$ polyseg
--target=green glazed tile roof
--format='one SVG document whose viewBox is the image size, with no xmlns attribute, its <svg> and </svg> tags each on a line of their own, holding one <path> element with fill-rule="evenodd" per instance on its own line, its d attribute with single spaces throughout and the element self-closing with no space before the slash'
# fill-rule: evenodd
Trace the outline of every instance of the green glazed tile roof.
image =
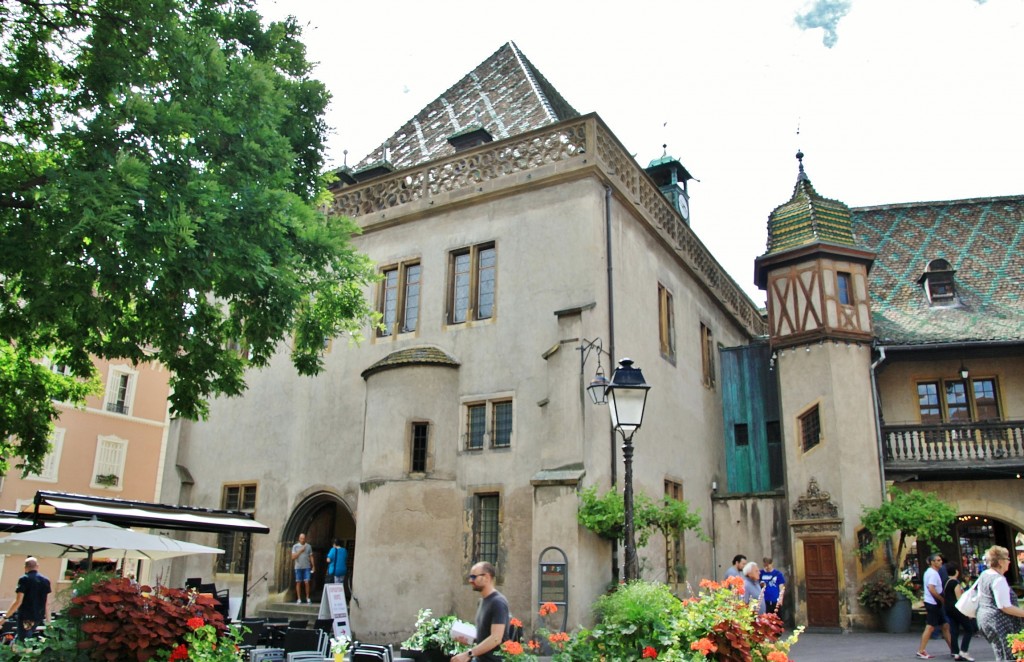
<svg viewBox="0 0 1024 662">
<path fill-rule="evenodd" d="M 853 231 L 862 247 L 877 254 L 869 279 L 875 334 L 881 344 L 922 344 L 997 341 L 1024 341 L 1024 195 L 961 200 L 899 204 L 856 208 L 852 210 Z M 918 281 L 931 260 L 946 259 L 955 271 L 956 299 L 951 305 L 932 305 Z"/>
<path fill-rule="evenodd" d="M 416 365 L 434 365 L 457 368 L 461 365 L 457 360 L 439 348 L 431 346 L 419 346 L 395 351 L 378 361 L 362 372 L 361 376 L 365 379 L 374 374 L 381 371 Z"/>
<path fill-rule="evenodd" d="M 770 214 L 768 224 L 768 238 L 766 256 L 802 246 L 821 242 L 839 245 L 856 246 L 852 228 L 850 208 L 840 201 L 824 198 L 815 191 L 801 164 L 800 171 L 791 199 L 778 207 Z"/>
</svg>

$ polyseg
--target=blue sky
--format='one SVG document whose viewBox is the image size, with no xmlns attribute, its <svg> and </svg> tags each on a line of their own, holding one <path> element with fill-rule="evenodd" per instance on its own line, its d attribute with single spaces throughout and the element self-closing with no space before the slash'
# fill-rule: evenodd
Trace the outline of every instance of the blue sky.
<svg viewBox="0 0 1024 662">
<path fill-rule="evenodd" d="M 752 283 L 753 259 L 764 251 L 766 219 L 773 208 L 789 199 L 797 175 L 796 148 L 805 151 L 805 166 L 818 193 L 853 206 L 1022 194 L 1024 186 L 1024 0 L 762 0 L 590 2 L 522 0 L 516 3 L 306 0 L 259 0 L 258 7 L 270 19 L 294 14 L 304 27 L 310 58 L 321 63 L 315 74 L 331 91 L 329 163 L 356 162 L 506 41 L 512 40 L 580 113 L 597 112 L 641 164 L 661 155 L 664 142 L 699 181 L 690 186 L 692 227 L 742 288 L 761 306 L 765 297 Z"/>
</svg>

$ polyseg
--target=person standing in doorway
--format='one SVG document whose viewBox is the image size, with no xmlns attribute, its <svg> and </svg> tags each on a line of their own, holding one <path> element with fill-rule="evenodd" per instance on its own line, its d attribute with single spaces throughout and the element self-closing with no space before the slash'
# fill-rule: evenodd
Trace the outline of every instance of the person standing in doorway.
<svg viewBox="0 0 1024 662">
<path fill-rule="evenodd" d="M 742 578 L 744 576 L 743 569 L 747 562 L 747 557 L 741 553 L 734 556 L 732 562 L 732 566 L 726 571 L 725 576 L 726 579 L 733 576 Z"/>
<path fill-rule="evenodd" d="M 48 600 L 51 593 L 51 585 L 49 579 L 38 572 L 38 563 L 36 558 L 28 557 L 24 563 L 25 574 L 19 579 L 16 590 L 16 598 L 7 611 L 5 616 L 0 618 L 0 626 L 6 621 L 9 615 L 17 613 L 18 618 L 17 639 L 22 640 L 40 624 L 49 622 Z"/>
<path fill-rule="evenodd" d="M 766 613 L 777 613 L 782 604 L 785 588 L 785 579 L 782 572 L 774 568 L 772 557 L 763 557 L 763 567 L 760 574 L 760 582 L 762 587 Z"/>
<path fill-rule="evenodd" d="M 927 643 L 936 629 L 941 629 L 943 639 L 951 651 L 949 626 L 946 622 L 943 607 L 943 587 L 939 569 L 942 564 L 942 557 L 938 554 L 933 554 L 927 558 L 929 566 L 923 576 L 924 590 L 924 604 L 926 611 L 926 624 L 916 656 L 922 659 L 932 659 L 934 656 L 926 652 Z"/>
<path fill-rule="evenodd" d="M 476 631 L 475 643 L 470 650 L 451 657 L 449 662 L 468 662 L 473 659 L 483 662 L 500 662 L 501 658 L 497 654 L 502 643 L 507 639 L 510 620 L 510 612 L 507 599 L 495 589 L 495 570 L 492 564 L 485 562 L 479 562 L 472 567 L 468 580 L 474 591 L 479 592 L 482 598 L 475 617 Z"/>
<path fill-rule="evenodd" d="M 329 583 L 344 584 L 347 571 L 347 549 L 343 547 L 340 539 L 335 538 L 331 550 L 327 553 L 328 566 L 327 570 Z"/>
<path fill-rule="evenodd" d="M 314 557 L 312 548 L 306 541 L 306 533 L 299 533 L 298 542 L 292 546 L 291 554 L 294 564 L 297 604 L 303 603 L 301 585 L 305 584 L 306 594 L 306 603 L 311 603 L 311 576 L 315 569 Z"/>
</svg>

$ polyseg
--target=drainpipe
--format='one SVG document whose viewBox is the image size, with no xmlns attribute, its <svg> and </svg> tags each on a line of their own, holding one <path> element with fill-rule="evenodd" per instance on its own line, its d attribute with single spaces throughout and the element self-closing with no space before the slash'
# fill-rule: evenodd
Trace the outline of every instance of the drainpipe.
<svg viewBox="0 0 1024 662">
<path fill-rule="evenodd" d="M 615 352 L 615 330 L 612 245 L 611 212 L 611 201 L 612 191 L 610 186 L 605 185 L 605 227 L 607 270 L 606 269 L 609 326 L 608 333 L 608 352 L 610 367 L 613 373 L 616 365 Z M 611 485 L 615 485 L 617 481 L 617 473 L 616 434 L 609 424 L 610 455 L 611 461 L 610 473 Z M 614 583 L 618 584 L 619 576 L 618 550 L 619 546 L 617 540 L 612 540 L 612 575 Z"/>
<path fill-rule="evenodd" d="M 876 368 L 886 360 L 886 346 L 878 346 L 879 358 L 870 365 L 870 372 L 874 412 L 874 420 L 876 436 L 878 442 L 879 458 L 879 469 L 880 485 L 883 502 L 886 500 L 886 478 L 884 464 L 885 457 L 884 442 L 881 427 L 880 400 L 877 383 L 876 374 Z"/>
</svg>

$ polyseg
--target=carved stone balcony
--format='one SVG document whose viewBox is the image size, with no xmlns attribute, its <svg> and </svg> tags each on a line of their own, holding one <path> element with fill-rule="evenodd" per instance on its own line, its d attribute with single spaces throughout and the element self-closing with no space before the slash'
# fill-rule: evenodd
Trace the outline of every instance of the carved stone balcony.
<svg viewBox="0 0 1024 662">
<path fill-rule="evenodd" d="M 369 180 L 336 188 L 328 212 L 354 219 L 365 234 L 449 205 L 463 205 L 470 196 L 493 196 L 527 187 L 596 175 L 672 248 L 693 275 L 751 336 L 764 335 L 765 327 L 760 311 L 725 271 L 633 157 L 619 142 L 596 114 L 581 117 L 466 150 L 457 154 L 391 173 L 386 172 Z"/>
<path fill-rule="evenodd" d="M 983 473 L 993 478 L 1012 477 L 1024 469 L 1024 420 L 995 422 L 928 425 L 894 425 L 882 427 L 886 473 L 891 476 L 903 474 L 947 474 L 951 477 L 978 478 Z"/>
</svg>

